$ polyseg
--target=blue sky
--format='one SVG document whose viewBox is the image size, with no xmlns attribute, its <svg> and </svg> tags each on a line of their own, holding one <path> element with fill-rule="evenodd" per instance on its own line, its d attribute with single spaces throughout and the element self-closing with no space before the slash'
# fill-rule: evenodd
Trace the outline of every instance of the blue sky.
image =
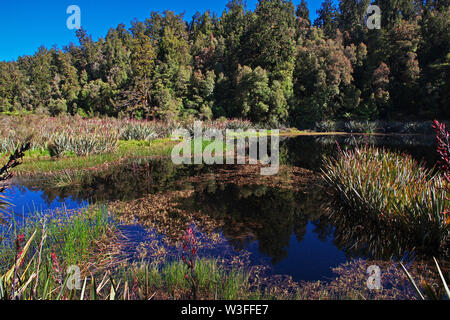
<svg viewBox="0 0 450 320">
<path fill-rule="evenodd" d="M 0 61 L 16 60 L 18 56 L 34 54 L 41 45 L 51 48 L 54 44 L 61 48 L 71 42 L 78 44 L 74 30 L 69 30 L 66 26 L 66 21 L 69 16 L 66 12 L 69 5 L 78 5 L 81 10 L 81 25 L 96 39 L 106 35 L 109 28 L 114 27 L 121 23 L 125 23 L 128 28 L 131 21 L 135 18 L 142 21 L 149 16 L 151 11 L 162 11 L 168 9 L 180 13 L 185 12 L 185 19 L 189 21 L 196 11 L 203 12 L 209 9 L 214 12 L 222 13 L 228 0 L 217 0 L 213 1 L 199 0 L 192 1 L 186 0 L 54 0 L 13 0 L 9 1 L 3 0 L 0 4 Z M 308 0 L 308 6 L 313 17 L 320 6 L 322 0 Z M 247 8 L 253 11 L 258 0 L 247 0 Z M 294 4 L 296 7 L 301 0 L 294 0 Z"/>
</svg>

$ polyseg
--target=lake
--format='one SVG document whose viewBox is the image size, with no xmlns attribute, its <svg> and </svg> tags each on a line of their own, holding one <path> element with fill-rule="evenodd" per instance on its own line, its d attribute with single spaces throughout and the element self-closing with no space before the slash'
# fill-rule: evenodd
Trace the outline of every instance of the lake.
<svg viewBox="0 0 450 320">
<path fill-rule="evenodd" d="M 125 164 L 96 172 L 90 172 L 75 185 L 61 184 L 57 187 L 45 177 L 29 179 L 15 178 L 11 187 L 5 193 L 13 205 L 14 217 L 19 224 L 33 217 L 35 210 L 44 211 L 64 208 L 71 209 L 81 208 L 91 203 L 109 203 L 123 211 L 121 230 L 127 238 L 125 254 L 131 259 L 158 259 L 179 257 L 181 251 L 175 245 L 187 224 L 191 224 L 201 242 L 200 255 L 222 259 L 231 265 L 238 264 L 248 267 L 262 267 L 267 274 L 291 276 L 295 280 L 326 280 L 333 277 L 332 268 L 354 258 L 398 259 L 412 254 L 407 238 L 391 238 L 380 230 L 380 236 L 368 237 L 368 234 L 376 234 L 376 227 L 360 225 L 330 215 L 332 203 L 319 178 L 321 162 L 324 156 L 337 154 L 337 143 L 342 148 L 351 148 L 359 144 L 368 144 L 408 153 L 428 167 L 433 167 L 437 160 L 433 136 L 392 135 L 369 136 L 359 135 L 313 136 L 283 137 L 280 142 L 280 159 L 282 166 L 279 174 L 272 177 L 261 177 L 249 165 L 175 165 L 168 159 L 135 159 Z"/>
</svg>

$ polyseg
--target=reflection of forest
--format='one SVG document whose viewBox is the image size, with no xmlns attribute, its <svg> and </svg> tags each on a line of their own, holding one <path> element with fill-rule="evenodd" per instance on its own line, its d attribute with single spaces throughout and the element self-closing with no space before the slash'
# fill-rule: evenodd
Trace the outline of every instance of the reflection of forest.
<svg viewBox="0 0 450 320">
<path fill-rule="evenodd" d="M 176 166 L 168 159 L 141 159 L 131 161 L 128 163 L 112 167 L 107 170 L 95 170 L 84 172 L 76 183 L 62 187 L 55 187 L 53 181 L 59 178 L 58 176 L 51 176 L 48 180 L 34 179 L 18 179 L 19 184 L 26 187 L 31 190 L 39 190 L 43 192 L 43 197 L 49 202 L 56 200 L 59 196 L 61 200 L 71 197 L 76 200 L 88 200 L 98 201 L 121 200 L 130 200 L 139 198 L 144 195 L 167 190 L 174 190 L 180 188 L 178 182 L 183 178 L 202 173 L 210 172 L 213 168 L 206 166 Z"/>
<path fill-rule="evenodd" d="M 323 202 L 323 194 L 314 189 L 303 192 L 298 192 L 290 190 L 259 185 L 252 185 L 240 186 L 233 184 L 221 185 L 212 181 L 206 185 L 197 187 L 193 196 L 184 200 L 182 206 L 188 208 L 192 208 L 224 222 L 221 229 L 226 238 L 231 242 L 236 249 L 245 249 L 249 242 L 257 240 L 260 252 L 271 257 L 274 264 L 287 256 L 290 238 L 294 232 L 299 242 L 303 240 L 308 222 L 313 221 L 318 221 L 325 211 L 319 208 L 318 204 Z M 317 228 L 317 232 L 326 232 L 328 228 Z"/>
<path fill-rule="evenodd" d="M 338 214 L 331 215 L 331 222 L 324 207 L 332 207 L 326 194 L 316 183 L 317 175 L 299 167 L 319 170 L 322 157 L 336 152 L 336 140 L 343 149 L 359 143 L 368 143 L 382 145 L 411 153 L 418 159 L 425 157 L 430 163 L 434 163 L 432 157 L 435 153 L 430 151 L 431 145 L 421 142 L 420 137 L 367 137 L 359 136 L 355 138 L 348 136 L 305 136 L 294 138 L 282 139 L 280 146 L 280 155 L 281 163 L 288 164 L 277 176 L 269 177 L 265 180 L 249 166 L 212 166 L 204 165 L 176 166 L 168 159 L 144 159 L 136 160 L 104 170 L 89 170 L 77 176 L 77 183 L 63 187 L 56 188 L 52 180 L 23 180 L 18 183 L 30 189 L 43 192 L 43 197 L 49 202 L 59 199 L 63 202 L 67 197 L 77 200 L 137 202 L 135 206 L 150 206 L 154 198 L 144 198 L 148 195 L 164 194 L 179 190 L 195 190 L 191 195 L 177 200 L 177 204 L 184 212 L 195 211 L 209 220 L 213 220 L 223 233 L 236 249 L 245 248 L 251 241 L 258 241 L 259 251 L 272 258 L 275 263 L 287 256 L 290 238 L 294 233 L 299 242 L 303 240 L 308 222 L 312 222 L 319 238 L 325 240 L 334 233 L 335 245 L 350 256 L 386 259 L 392 257 L 402 257 L 410 248 L 425 246 L 419 239 L 412 240 L 413 236 L 366 221 L 351 221 Z M 426 251 L 432 254 L 436 245 L 428 242 Z M 412 139 L 410 144 L 398 142 L 406 139 Z M 175 233 L 179 234 L 176 222 L 173 229 Z M 161 204 L 166 200 L 160 199 Z"/>
<path fill-rule="evenodd" d="M 437 154 L 434 148 L 435 140 L 435 136 L 401 135 L 383 135 L 379 136 L 369 135 L 328 135 L 324 136 L 303 136 L 286 139 L 280 142 L 280 162 L 285 164 L 297 166 L 312 170 L 319 170 L 323 157 L 327 155 L 335 155 L 337 151 L 336 141 L 342 149 L 351 148 L 358 145 L 368 144 L 387 148 L 394 151 L 403 152 L 410 154 L 419 161 L 424 160 L 430 168 L 437 162 Z"/>
<path fill-rule="evenodd" d="M 85 174 L 80 182 L 74 185 L 61 188 L 54 188 L 48 183 L 38 184 L 35 180 L 21 181 L 22 185 L 34 190 L 41 190 L 48 201 L 70 197 L 81 200 L 94 199 L 101 201 L 118 200 L 133 203 L 128 208 L 139 208 L 139 202 L 151 205 L 145 196 L 158 193 L 162 198 L 165 192 L 179 190 L 196 190 L 188 198 L 175 199 L 184 213 L 199 211 L 201 215 L 217 221 L 224 235 L 236 249 L 245 248 L 248 242 L 258 240 L 260 252 L 273 258 L 275 262 L 283 259 L 287 254 L 290 239 L 293 231 L 300 242 L 304 238 L 308 222 L 318 220 L 325 212 L 317 205 L 324 202 L 323 195 L 311 182 L 307 190 L 300 190 L 270 187 L 266 185 L 242 185 L 223 182 L 224 177 L 212 166 L 174 166 L 171 161 L 161 159 L 153 161 L 143 160 L 112 168 L 106 171 L 92 172 Z M 241 167 L 232 168 L 226 172 L 236 173 Z M 246 182 L 256 182 L 256 177 L 247 177 Z M 328 229 L 317 227 L 319 233 Z M 292 179 L 289 175 L 277 179 Z M 182 224 L 176 233 L 180 235 Z M 151 219 L 147 213 L 145 219 Z M 167 224 L 173 225 L 174 220 Z"/>
</svg>

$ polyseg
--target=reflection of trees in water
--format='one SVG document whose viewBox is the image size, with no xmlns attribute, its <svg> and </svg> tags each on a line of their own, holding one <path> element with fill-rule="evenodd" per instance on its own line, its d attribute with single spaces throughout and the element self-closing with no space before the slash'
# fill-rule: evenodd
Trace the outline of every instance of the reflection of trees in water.
<svg viewBox="0 0 450 320">
<path fill-rule="evenodd" d="M 225 221 L 222 228 L 224 235 L 236 249 L 246 248 L 250 242 L 257 240 L 260 252 L 271 257 L 274 264 L 287 257 L 291 235 L 294 233 L 299 241 L 303 239 L 306 232 L 306 227 L 309 221 L 318 220 L 323 213 L 317 206 L 320 201 L 321 194 L 312 190 L 305 192 L 297 192 L 290 190 L 257 185 L 245 186 L 238 186 L 233 184 L 219 185 L 212 182 L 202 187 L 192 197 L 183 202 L 182 206 L 191 208 L 208 214 L 216 219 Z"/>
<path fill-rule="evenodd" d="M 299 242 L 303 241 L 308 223 L 312 222 L 319 239 L 326 241 L 334 234 L 335 245 L 351 256 L 364 256 L 378 258 L 400 257 L 414 246 L 411 242 L 412 235 L 401 235 L 399 232 L 369 221 L 353 221 L 338 214 L 332 215 L 331 222 L 322 206 L 329 206 L 326 194 L 317 187 L 309 185 L 307 190 L 295 190 L 271 187 L 264 185 L 248 185 L 242 186 L 220 183 L 213 178 L 200 183 L 185 178 L 199 176 L 215 172 L 216 167 L 207 165 L 177 166 L 168 159 L 143 159 L 100 171 L 89 171 L 84 174 L 76 185 L 56 188 L 50 184 L 33 181 L 21 181 L 21 185 L 36 191 L 41 190 L 46 201 L 51 202 L 57 199 L 63 200 L 70 197 L 75 200 L 124 200 L 141 199 L 144 195 L 164 191 L 186 189 L 196 189 L 194 195 L 182 200 L 182 206 L 187 209 L 198 210 L 217 220 L 224 220 L 223 233 L 236 249 L 245 248 L 253 241 L 258 241 L 260 252 L 272 258 L 275 264 L 287 256 L 291 237 L 293 233 Z M 281 157 L 285 162 L 299 164 L 304 167 L 318 169 L 324 154 L 331 154 L 336 151 L 334 141 L 326 143 L 321 139 L 342 139 L 342 137 L 320 137 L 307 136 L 283 140 L 281 146 Z M 432 254 L 434 249 L 430 246 L 426 252 Z"/>
<path fill-rule="evenodd" d="M 180 166 L 174 165 L 170 159 L 140 159 L 121 165 L 115 166 L 103 171 L 97 170 L 83 172 L 77 183 L 62 187 L 56 187 L 53 179 L 38 181 L 40 180 L 19 180 L 19 185 L 24 186 L 33 191 L 42 191 L 44 199 L 49 203 L 59 198 L 61 201 L 70 197 L 75 200 L 91 200 L 95 201 L 116 200 L 130 200 L 139 198 L 144 195 L 165 190 L 172 190 L 179 188 L 176 183 L 182 178 L 194 175 L 198 172 L 207 172 L 211 169 L 206 166 Z"/>
<path fill-rule="evenodd" d="M 333 156 L 337 153 L 336 142 L 338 142 L 342 149 L 352 148 L 358 145 L 368 144 L 387 148 L 394 151 L 403 152 L 410 154 L 419 161 L 424 160 L 430 168 L 437 162 L 437 155 L 434 148 L 435 140 L 435 136 L 409 136 L 405 135 L 385 136 L 363 135 L 325 135 L 321 136 L 302 136 L 290 138 L 285 140 L 280 143 L 280 159 L 281 163 L 293 165 L 313 170 L 317 170 L 320 166 L 324 156 Z"/>
</svg>

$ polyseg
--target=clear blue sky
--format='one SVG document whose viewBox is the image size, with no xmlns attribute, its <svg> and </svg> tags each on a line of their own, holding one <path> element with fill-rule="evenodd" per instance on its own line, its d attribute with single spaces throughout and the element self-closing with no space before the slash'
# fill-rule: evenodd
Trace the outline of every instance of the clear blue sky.
<svg viewBox="0 0 450 320">
<path fill-rule="evenodd" d="M 191 1 L 186 0 L 59 0 L 2 0 L 0 4 L 0 61 L 16 60 L 18 56 L 34 54 L 41 45 L 51 48 L 54 44 L 61 48 L 71 42 L 78 44 L 74 30 L 69 30 L 66 26 L 66 21 L 69 16 L 66 12 L 69 5 L 78 5 L 81 10 L 81 26 L 96 39 L 106 35 L 108 29 L 122 23 L 129 27 L 131 21 L 135 18 L 142 21 L 149 16 L 151 11 L 162 11 L 168 9 L 180 13 L 185 12 L 185 19 L 189 21 L 196 11 L 203 12 L 209 9 L 214 12 L 222 13 L 228 0 L 218 0 L 214 1 L 200 0 Z M 322 0 L 308 0 L 308 6 L 313 18 Z M 258 0 L 247 0 L 247 8 L 253 11 Z M 293 0 L 296 7 L 301 0 Z"/>
</svg>

